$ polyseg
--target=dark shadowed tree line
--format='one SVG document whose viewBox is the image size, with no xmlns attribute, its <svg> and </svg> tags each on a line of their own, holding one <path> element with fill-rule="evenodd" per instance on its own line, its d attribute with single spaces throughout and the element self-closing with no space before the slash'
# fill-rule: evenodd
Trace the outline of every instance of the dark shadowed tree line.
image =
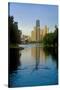
<svg viewBox="0 0 60 90">
<path fill-rule="evenodd" d="M 8 24 L 9 36 L 9 43 L 12 44 L 16 44 L 21 43 L 21 34 L 22 34 L 21 30 L 18 29 L 18 23 L 14 21 L 14 17 L 13 16 L 9 16 L 8 19 Z"/>
<path fill-rule="evenodd" d="M 59 27 L 55 26 L 55 31 L 53 33 L 49 33 L 44 37 L 43 41 L 44 45 L 48 46 L 52 46 L 57 47 L 58 45 L 58 28 Z"/>
<path fill-rule="evenodd" d="M 8 65 L 9 63 L 8 67 L 9 65 L 8 69 L 9 67 L 9 73 L 8 71 L 9 75 L 11 73 L 18 68 L 19 65 L 21 65 L 20 59 L 21 55 L 20 50 L 24 49 L 23 48 L 18 46 L 19 43 L 20 45 L 21 41 L 21 34 L 22 34 L 21 30 L 18 29 L 18 23 L 14 21 L 14 17 L 13 16 L 9 16 L 8 19 L 8 23 L 9 37 L 9 60 Z M 10 80 L 9 82 L 9 88 L 10 86 Z"/>
</svg>

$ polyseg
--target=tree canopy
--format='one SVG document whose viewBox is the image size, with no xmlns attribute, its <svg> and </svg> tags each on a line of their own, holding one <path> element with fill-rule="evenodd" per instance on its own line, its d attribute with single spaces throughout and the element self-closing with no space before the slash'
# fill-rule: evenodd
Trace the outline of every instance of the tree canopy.
<svg viewBox="0 0 60 90">
<path fill-rule="evenodd" d="M 22 34 L 21 30 L 18 30 L 18 23 L 14 21 L 14 17 L 13 16 L 9 16 L 8 19 L 8 24 L 9 36 L 9 42 L 13 44 L 20 43 L 21 43 L 21 34 Z"/>
<path fill-rule="evenodd" d="M 54 46 L 58 46 L 58 28 L 59 27 L 55 26 L 55 31 L 53 33 L 49 33 L 46 35 L 45 36 L 43 39 L 44 46 L 45 45 L 51 45 L 49 46 L 53 45 Z"/>
</svg>

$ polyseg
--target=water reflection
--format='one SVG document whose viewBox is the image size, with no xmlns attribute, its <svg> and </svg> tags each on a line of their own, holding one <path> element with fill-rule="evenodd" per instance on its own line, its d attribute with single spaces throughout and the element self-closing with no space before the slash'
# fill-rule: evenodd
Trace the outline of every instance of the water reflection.
<svg viewBox="0 0 60 90">
<path fill-rule="evenodd" d="M 47 56 L 51 55 L 52 57 L 52 59 L 55 63 L 56 61 L 56 66 L 58 69 L 58 47 L 46 47 L 45 46 L 44 51 L 46 55 Z"/>
<path fill-rule="evenodd" d="M 20 57 L 21 57 L 21 53 L 18 52 L 20 52 L 19 49 L 13 48 L 9 48 L 9 82 L 8 80 L 9 84 L 10 87 L 10 75 L 15 72 L 16 72 L 16 71 L 18 68 L 18 66 L 21 66 Z"/>
<path fill-rule="evenodd" d="M 48 56 L 52 56 L 52 60 L 55 61 L 57 68 L 58 66 L 58 49 L 53 47 L 43 47 L 45 48 L 41 47 L 33 47 L 35 48 L 31 48 L 31 55 L 33 56 L 36 63 L 35 66 L 35 70 L 39 69 L 38 66 L 42 64 L 45 64 Z"/>
<path fill-rule="evenodd" d="M 40 56 L 40 52 L 39 48 L 35 47 L 37 48 L 32 48 L 31 51 L 32 56 L 35 58 L 36 62 L 35 68 L 37 71 L 39 63 L 40 59 L 39 61 Z"/>
<path fill-rule="evenodd" d="M 10 48 L 9 53 L 9 73 L 11 73 L 16 70 L 17 70 L 18 66 L 22 65 L 21 64 L 20 60 L 19 60 L 21 56 L 21 54 L 20 54 L 18 49 L 12 48 Z"/>
<path fill-rule="evenodd" d="M 31 49 L 31 54 L 34 58 L 36 61 L 35 69 L 37 70 L 38 69 L 38 65 L 41 64 L 45 63 L 45 57 L 46 59 L 44 51 L 42 47 L 40 48 L 41 47 L 36 47 Z"/>
<path fill-rule="evenodd" d="M 21 51 L 17 49 L 10 49 L 9 64 L 9 72 L 10 70 L 9 79 L 9 83 L 10 87 L 24 86 L 28 86 L 41 85 L 53 85 L 58 84 L 58 67 L 57 69 L 58 65 L 58 53 L 57 48 L 47 48 L 49 47 L 45 48 L 47 47 L 44 48 L 36 45 L 32 46 L 34 45 L 26 45 L 26 48 L 25 46 L 24 50 Z M 38 78 L 37 76 L 38 74 Z"/>
</svg>

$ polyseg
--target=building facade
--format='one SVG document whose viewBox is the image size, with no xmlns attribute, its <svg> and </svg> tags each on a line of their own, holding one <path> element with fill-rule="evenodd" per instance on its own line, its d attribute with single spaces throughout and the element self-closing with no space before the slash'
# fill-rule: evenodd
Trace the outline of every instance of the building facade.
<svg viewBox="0 0 60 90">
<path fill-rule="evenodd" d="M 36 20 L 36 26 L 34 27 L 32 32 L 31 33 L 31 41 L 35 42 L 33 41 L 37 42 L 41 42 L 46 34 L 48 33 L 48 27 L 46 25 L 43 30 L 42 28 L 41 30 L 40 25 L 40 21 L 38 20 Z"/>
</svg>

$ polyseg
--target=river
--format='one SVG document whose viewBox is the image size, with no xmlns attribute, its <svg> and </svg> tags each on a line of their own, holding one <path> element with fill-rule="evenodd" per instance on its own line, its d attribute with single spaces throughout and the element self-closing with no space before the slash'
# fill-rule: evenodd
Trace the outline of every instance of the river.
<svg viewBox="0 0 60 90">
<path fill-rule="evenodd" d="M 24 47 L 24 49 L 22 50 L 17 51 L 16 49 L 10 50 L 10 58 L 12 62 L 9 64 L 11 64 L 9 68 L 10 68 L 9 71 L 10 69 L 9 78 L 9 87 L 18 87 L 31 86 L 35 86 L 50 85 L 54 85 L 58 84 L 58 54 L 56 50 L 52 48 L 47 48 L 47 49 L 42 47 L 40 44 L 30 44 L 26 45 L 27 44 L 23 45 L 19 45 L 19 47 Z"/>
</svg>

